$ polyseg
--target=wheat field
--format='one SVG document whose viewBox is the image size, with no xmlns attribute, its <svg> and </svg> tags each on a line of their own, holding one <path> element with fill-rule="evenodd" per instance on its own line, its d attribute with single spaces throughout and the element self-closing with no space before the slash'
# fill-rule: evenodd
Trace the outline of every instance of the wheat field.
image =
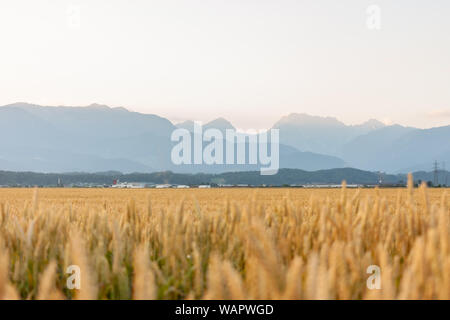
<svg viewBox="0 0 450 320">
<path fill-rule="evenodd" d="M 111 189 L 0 189 L 0 299 L 450 299 L 450 203 L 445 189 L 413 188 L 411 184 L 407 189 L 345 189 L 345 183 L 342 189 L 149 189 L 133 190 Z M 379 266 L 381 289 L 369 289 L 367 268 L 372 265 Z M 80 269 L 80 289 L 71 289 L 66 285 L 71 274 L 66 270 L 74 264 Z"/>
</svg>

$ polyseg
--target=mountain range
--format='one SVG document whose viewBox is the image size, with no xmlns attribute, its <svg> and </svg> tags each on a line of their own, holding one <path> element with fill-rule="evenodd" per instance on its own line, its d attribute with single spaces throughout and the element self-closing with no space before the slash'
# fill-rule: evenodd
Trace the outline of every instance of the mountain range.
<svg viewBox="0 0 450 320">
<path fill-rule="evenodd" d="M 174 124 L 167 119 L 154 115 L 128 111 L 124 108 L 113 108 L 103 105 L 95 104 L 85 107 L 52 107 L 21 103 L 0 107 L 0 170 L 48 172 L 95 172 L 113 170 L 124 172 L 151 172 L 167 170 L 183 173 L 193 173 L 197 172 L 214 173 L 230 171 L 249 171 L 258 169 L 258 165 L 174 165 L 169 157 L 174 143 L 169 139 L 176 127 L 193 131 L 193 121 Z M 312 116 L 305 114 L 291 114 L 274 123 L 273 128 L 280 129 L 280 168 L 301 169 L 311 171 L 315 170 L 350 167 L 373 171 L 402 172 L 424 170 L 429 171 L 434 160 L 450 162 L 450 126 L 422 129 L 393 125 L 387 126 L 376 120 L 370 120 L 360 125 L 346 125 L 334 118 Z M 204 125 L 203 128 L 216 128 L 222 131 L 235 128 L 227 119 L 219 118 Z"/>
<path fill-rule="evenodd" d="M 309 116 L 305 114 L 291 114 L 277 122 L 274 127 L 280 129 L 280 142 L 287 145 L 303 150 L 335 156 L 344 160 L 349 166 L 365 170 L 378 171 L 384 171 L 396 173 L 418 171 L 422 170 L 427 171 L 431 170 L 433 161 L 439 161 L 439 165 L 450 161 L 450 125 L 427 129 L 421 129 L 410 127 L 406 127 L 396 124 L 387 126 L 373 118 L 360 125 L 348 126 L 334 118 Z"/>
</svg>

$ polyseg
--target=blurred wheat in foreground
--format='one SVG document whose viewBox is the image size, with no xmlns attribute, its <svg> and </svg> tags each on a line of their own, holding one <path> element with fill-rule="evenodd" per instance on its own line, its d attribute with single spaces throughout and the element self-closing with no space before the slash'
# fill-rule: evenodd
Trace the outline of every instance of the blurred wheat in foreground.
<svg viewBox="0 0 450 320">
<path fill-rule="evenodd" d="M 128 190 L 36 189 L 32 198 L 30 190 L 16 189 L 0 190 L 0 299 L 386 299 L 450 299 L 450 281 L 449 202 L 443 189 L 413 188 L 411 182 L 407 189 L 346 190 L 345 183 L 341 190 L 259 189 L 161 190 Z M 366 271 L 370 265 L 380 266 L 381 289 L 368 290 L 366 282 L 370 275 Z M 69 265 L 78 265 L 81 271 L 81 289 L 68 289 Z"/>
</svg>

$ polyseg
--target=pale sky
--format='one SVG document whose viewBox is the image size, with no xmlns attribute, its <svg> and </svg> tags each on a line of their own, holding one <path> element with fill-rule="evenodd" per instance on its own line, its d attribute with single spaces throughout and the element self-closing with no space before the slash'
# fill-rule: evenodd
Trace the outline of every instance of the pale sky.
<svg viewBox="0 0 450 320">
<path fill-rule="evenodd" d="M 427 127 L 450 124 L 450 0 L 382 0 L 378 1 L 352 0 L 177 0 L 0 0 L 0 105 L 16 102 L 27 102 L 45 105 L 88 105 L 95 102 L 112 106 L 123 106 L 131 110 L 164 116 L 175 122 L 188 119 L 207 121 L 220 116 L 227 118 L 239 128 L 267 128 L 282 116 L 295 112 L 326 116 L 334 116 L 348 124 L 361 122 L 371 118 L 408 125 Z M 381 30 L 371 30 L 366 26 L 368 5 L 378 5 L 381 10 Z"/>
</svg>

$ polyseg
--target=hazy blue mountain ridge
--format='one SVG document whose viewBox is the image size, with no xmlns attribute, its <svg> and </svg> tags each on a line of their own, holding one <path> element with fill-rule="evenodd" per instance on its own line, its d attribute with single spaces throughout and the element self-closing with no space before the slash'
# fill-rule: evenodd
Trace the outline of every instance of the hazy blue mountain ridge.
<svg viewBox="0 0 450 320">
<path fill-rule="evenodd" d="M 189 165 L 175 166 L 170 159 L 173 143 L 169 137 L 178 126 L 193 131 L 193 121 L 187 121 L 175 126 L 167 119 L 154 115 L 128 111 L 124 108 L 112 108 L 103 105 L 95 104 L 85 107 L 48 107 L 22 103 L 11 104 L 0 108 L 0 170 L 58 172 L 84 171 L 89 172 L 115 170 L 123 172 L 170 170 L 183 173 L 200 172 L 214 173 L 228 171 L 241 171 L 258 170 L 258 166 L 246 165 Z M 280 130 L 280 168 L 293 168 L 307 170 L 313 170 L 352 167 L 373 171 L 402 172 L 421 170 L 430 170 L 434 160 L 450 163 L 450 126 L 426 129 L 420 129 L 396 125 L 386 126 L 382 123 L 373 119 L 358 125 L 347 125 L 335 118 L 313 116 L 298 113 L 283 117 L 272 126 Z M 225 133 L 225 129 L 234 129 L 233 125 L 223 117 L 204 124 L 203 129 L 216 128 Z"/>
</svg>

